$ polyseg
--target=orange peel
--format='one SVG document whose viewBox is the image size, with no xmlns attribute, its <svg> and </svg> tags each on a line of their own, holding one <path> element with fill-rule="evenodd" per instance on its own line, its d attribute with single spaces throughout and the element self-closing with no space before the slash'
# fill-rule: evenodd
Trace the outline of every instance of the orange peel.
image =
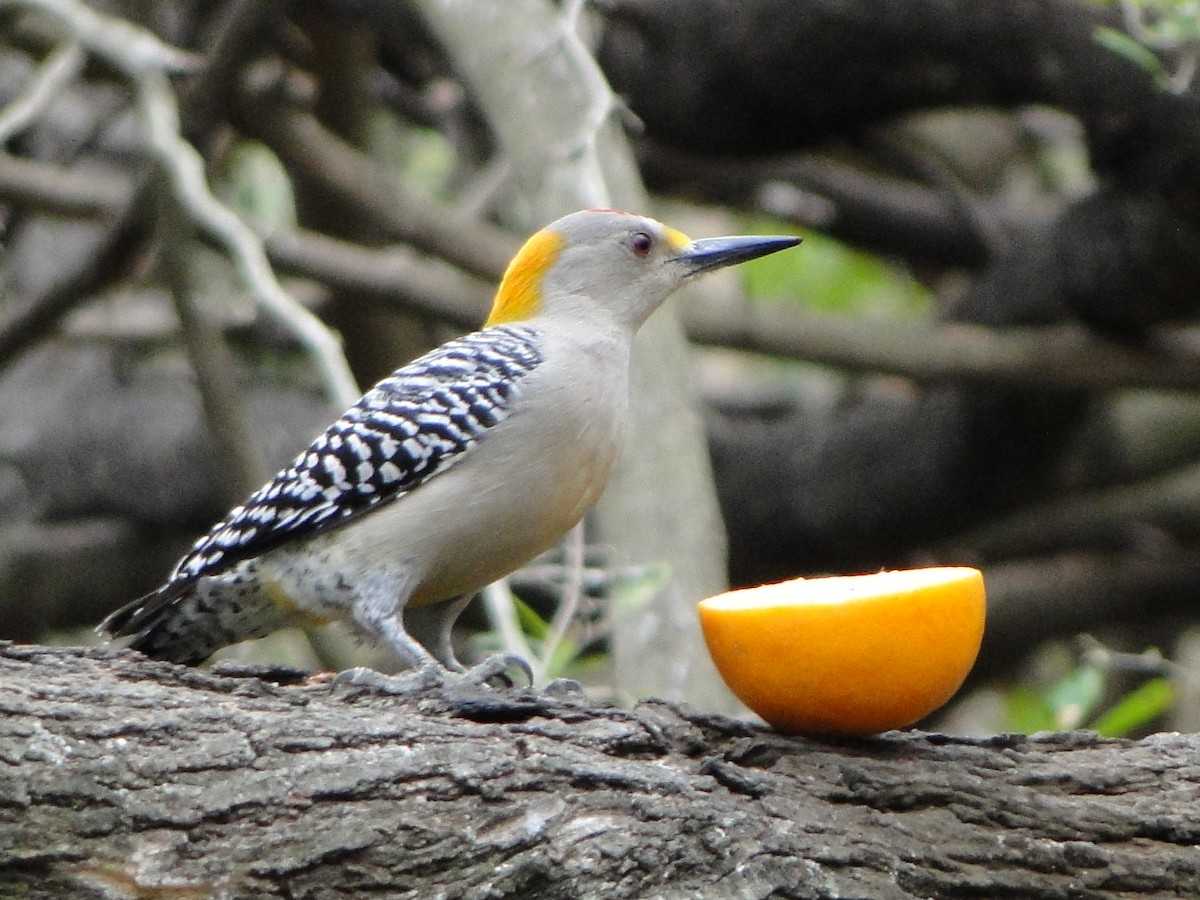
<svg viewBox="0 0 1200 900">
<path fill-rule="evenodd" d="M 736 696 L 778 731 L 797 734 L 865 735 L 910 725 L 945 704 L 960 687 L 976 659 L 983 634 L 986 606 L 983 578 L 979 570 L 962 566 L 887 571 L 865 575 L 800 579 L 725 593 L 699 602 L 699 615 L 705 639 L 718 671 Z"/>
</svg>

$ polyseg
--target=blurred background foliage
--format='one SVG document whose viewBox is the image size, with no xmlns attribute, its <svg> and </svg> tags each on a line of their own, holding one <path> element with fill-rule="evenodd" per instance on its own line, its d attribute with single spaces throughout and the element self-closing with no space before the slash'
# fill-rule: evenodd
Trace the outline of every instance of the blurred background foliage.
<svg viewBox="0 0 1200 900">
<path fill-rule="evenodd" d="M 1194 78 L 1200 3 L 1041 1 L 1016 7 L 951 0 L 841 4 L 771 0 L 606 0 L 551 9 L 581 31 L 621 102 L 619 112 L 658 216 L 690 233 L 793 232 L 805 237 L 801 251 L 769 257 L 694 288 L 675 310 L 689 335 L 734 585 L 805 575 L 947 562 L 982 566 L 992 594 L 988 636 L 976 675 L 957 704 L 926 725 L 973 732 L 1089 727 L 1113 734 L 1200 727 L 1200 402 L 1200 104 Z M 158 583 L 183 548 L 261 475 L 291 457 L 335 410 L 332 391 L 286 321 L 270 318 L 202 227 L 166 222 L 128 72 L 101 53 L 83 53 L 39 2 L 14 2 L 0 12 L 0 218 L 6 230 L 0 280 L 0 638 L 83 642 L 104 612 Z M 110 3 L 90 7 L 137 24 L 189 55 L 164 67 L 181 99 L 182 133 L 200 150 L 213 192 L 252 223 L 285 287 L 340 334 L 360 384 L 481 320 L 499 264 L 521 238 L 512 227 L 522 191 L 490 126 L 414 3 Z M 594 540 L 536 562 L 466 619 L 475 650 L 522 645 L 540 661 L 540 675 L 577 677 L 605 692 L 613 619 L 646 615 L 672 574 L 654 559 L 616 566 Z M 314 668 L 386 662 L 339 634 L 286 632 L 232 654 Z M 199 308 L 207 340 L 224 348 L 214 389 L 181 338 L 180 295 Z"/>
</svg>

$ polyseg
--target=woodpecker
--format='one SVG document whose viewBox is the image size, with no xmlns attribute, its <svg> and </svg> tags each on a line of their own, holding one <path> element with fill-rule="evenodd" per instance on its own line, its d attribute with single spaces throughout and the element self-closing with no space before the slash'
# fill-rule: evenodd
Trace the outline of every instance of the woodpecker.
<svg viewBox="0 0 1200 900">
<path fill-rule="evenodd" d="M 584 210 L 557 220 L 529 238 L 508 266 L 482 329 L 441 346 L 380 381 L 285 468 L 197 540 L 160 588 L 111 614 L 98 628 L 112 637 L 132 636 L 129 646 L 155 658 L 196 665 L 223 646 L 268 634 L 290 624 L 321 625 L 338 619 L 393 650 L 407 667 L 463 671 L 450 649 L 450 625 L 475 592 L 555 545 L 598 499 L 620 452 L 627 427 L 631 343 L 638 328 L 687 278 L 797 245 L 795 237 L 741 236 L 695 240 L 650 218 L 612 210 Z M 439 640 L 429 650 L 405 631 L 404 608 L 446 601 Z"/>
</svg>

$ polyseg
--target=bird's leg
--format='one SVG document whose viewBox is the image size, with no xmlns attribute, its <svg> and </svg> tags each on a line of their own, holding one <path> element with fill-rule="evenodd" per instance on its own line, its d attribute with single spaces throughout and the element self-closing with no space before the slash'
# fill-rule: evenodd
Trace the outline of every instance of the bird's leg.
<svg viewBox="0 0 1200 900">
<path fill-rule="evenodd" d="M 452 634 L 455 623 L 475 595 L 467 593 L 455 598 L 447 603 L 444 610 L 438 618 L 437 629 L 433 651 L 437 659 L 450 670 L 461 673 L 466 671 L 466 667 L 458 660 L 453 648 Z"/>
<path fill-rule="evenodd" d="M 404 580 L 389 573 L 376 572 L 355 583 L 351 611 L 355 624 L 372 639 L 385 643 L 393 650 L 410 671 L 392 677 L 365 667 L 356 667 L 339 673 L 333 683 L 368 687 L 385 693 L 406 693 L 429 682 L 442 682 L 446 671 L 442 664 L 405 630 L 401 616 L 410 592 Z"/>
<path fill-rule="evenodd" d="M 406 631 L 401 617 L 411 591 L 406 580 L 389 573 L 381 572 L 367 575 L 355 585 L 352 612 L 355 623 L 372 638 L 388 645 L 410 669 L 434 668 L 443 668 L 437 659 Z"/>
<path fill-rule="evenodd" d="M 455 598 L 439 618 L 439 629 L 435 641 L 435 653 L 431 653 L 407 632 L 401 616 L 409 594 L 402 580 L 385 573 L 375 573 L 356 584 L 352 611 L 355 623 L 371 637 L 387 644 L 411 670 L 392 677 L 364 667 L 346 670 L 336 677 L 335 683 L 362 686 L 387 693 L 407 693 L 418 688 L 447 683 L 456 679 L 478 684 L 492 683 L 499 678 L 507 679 L 509 670 L 516 669 L 523 673 L 528 683 L 532 684 L 532 672 L 528 662 L 514 654 L 495 654 L 471 669 L 466 669 L 457 659 L 452 649 L 451 634 L 453 624 L 472 598 L 471 593 Z"/>
<path fill-rule="evenodd" d="M 449 669 L 464 676 L 469 681 L 482 684 L 493 683 L 502 678 L 510 686 L 515 684 L 509 676 L 510 670 L 516 669 L 523 674 L 528 686 L 533 684 L 533 670 L 527 660 L 514 653 L 497 653 L 468 669 L 458 660 L 453 650 L 452 633 L 454 624 L 474 597 L 473 592 L 455 598 L 448 603 L 438 620 L 434 651 L 435 657 Z"/>
</svg>

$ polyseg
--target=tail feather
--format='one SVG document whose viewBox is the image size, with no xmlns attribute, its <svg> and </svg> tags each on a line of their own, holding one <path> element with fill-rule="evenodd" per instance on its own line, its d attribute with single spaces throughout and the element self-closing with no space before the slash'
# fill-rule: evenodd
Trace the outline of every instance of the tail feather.
<svg viewBox="0 0 1200 900">
<path fill-rule="evenodd" d="M 188 665 L 197 665 L 224 646 L 252 638 L 261 637 L 282 626 L 280 611 L 260 595 L 234 598 L 211 597 L 201 593 L 195 582 L 167 584 L 113 612 L 98 627 L 98 631 L 115 638 L 132 637 L 127 646 L 153 658 Z"/>
<path fill-rule="evenodd" d="M 97 627 L 97 631 L 111 637 L 124 637 L 134 635 L 149 623 L 160 617 L 166 608 L 176 601 L 185 593 L 187 586 L 182 584 L 166 584 L 154 591 L 130 602 L 107 616 Z"/>
</svg>

